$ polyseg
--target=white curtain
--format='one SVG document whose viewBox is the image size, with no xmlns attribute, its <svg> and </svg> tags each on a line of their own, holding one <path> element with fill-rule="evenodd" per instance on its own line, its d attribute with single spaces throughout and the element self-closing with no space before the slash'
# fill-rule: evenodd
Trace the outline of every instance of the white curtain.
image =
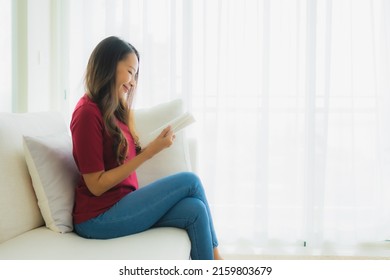
<svg viewBox="0 0 390 280">
<path fill-rule="evenodd" d="M 11 56 L 12 58 L 11 45 L 11 35 L 12 29 L 11 20 L 11 1 L 0 0 L 0 112 L 10 112 L 12 107 L 12 103 L 11 86 L 12 82 L 11 77 L 12 67 Z"/>
<path fill-rule="evenodd" d="M 343 245 L 382 241 L 390 238 L 390 9 L 390 1 L 386 0 L 166 0 L 72 0 L 57 2 L 62 15 L 58 19 L 61 32 L 61 55 L 58 59 L 63 73 L 60 92 L 65 92 L 64 109 L 69 116 L 76 102 L 83 93 L 83 76 L 88 57 L 97 43 L 106 36 L 117 35 L 129 41 L 138 48 L 141 54 L 139 87 L 135 107 L 149 106 L 181 97 L 198 122 L 187 131 L 199 141 L 199 170 L 208 194 L 221 247 L 227 253 L 244 254 L 261 253 L 269 246 L 284 248 L 303 246 L 318 248 L 327 244 Z"/>
</svg>

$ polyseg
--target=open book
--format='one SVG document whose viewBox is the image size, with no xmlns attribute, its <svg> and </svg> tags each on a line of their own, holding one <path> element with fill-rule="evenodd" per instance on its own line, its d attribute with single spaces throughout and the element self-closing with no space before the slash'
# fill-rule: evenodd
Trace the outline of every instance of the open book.
<svg viewBox="0 0 390 280">
<path fill-rule="evenodd" d="M 170 125 L 174 133 L 178 132 L 189 125 L 195 122 L 195 119 L 191 113 L 187 112 L 172 120 L 150 133 L 150 137 L 153 138 L 157 137 L 161 132 L 163 129 Z"/>
</svg>

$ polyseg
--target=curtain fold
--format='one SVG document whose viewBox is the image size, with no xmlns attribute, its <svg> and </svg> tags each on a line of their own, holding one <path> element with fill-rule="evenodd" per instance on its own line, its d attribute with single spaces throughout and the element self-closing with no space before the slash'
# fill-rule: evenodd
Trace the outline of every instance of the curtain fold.
<svg viewBox="0 0 390 280">
<path fill-rule="evenodd" d="M 11 112 L 12 110 L 12 59 L 11 61 L 12 55 L 12 46 L 13 42 L 17 39 L 12 37 L 12 19 L 11 15 L 13 10 L 12 1 L 1 1 L 0 4 L 0 62 L 1 60 L 0 69 L 0 112 Z"/>
</svg>

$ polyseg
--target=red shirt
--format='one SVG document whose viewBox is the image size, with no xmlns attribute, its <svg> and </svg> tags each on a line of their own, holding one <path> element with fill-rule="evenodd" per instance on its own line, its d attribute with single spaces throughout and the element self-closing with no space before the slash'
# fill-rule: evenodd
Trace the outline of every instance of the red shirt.
<svg viewBox="0 0 390 280">
<path fill-rule="evenodd" d="M 96 103 L 90 100 L 90 98 L 85 94 L 79 101 L 73 113 L 70 127 L 72 135 L 73 147 L 73 155 L 76 164 L 81 174 L 85 174 L 112 169 L 118 166 L 113 146 L 113 138 L 106 133 L 103 118 L 101 112 Z M 132 172 L 126 179 L 100 196 L 93 195 L 88 189 L 82 176 L 75 192 L 75 204 L 73 212 L 73 219 L 75 224 L 81 223 L 90 219 L 96 217 L 107 210 L 123 197 L 134 190 L 138 189 L 138 182 L 136 172 Z M 126 162 L 136 156 L 134 141 L 127 125 L 117 120 L 117 124 L 128 141 L 128 154 Z"/>
</svg>

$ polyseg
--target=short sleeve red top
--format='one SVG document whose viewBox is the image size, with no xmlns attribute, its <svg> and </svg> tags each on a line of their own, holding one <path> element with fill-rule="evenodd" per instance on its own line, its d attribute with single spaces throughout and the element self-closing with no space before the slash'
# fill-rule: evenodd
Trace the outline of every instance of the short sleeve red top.
<svg viewBox="0 0 390 280">
<path fill-rule="evenodd" d="M 101 112 L 96 103 L 90 100 L 91 99 L 85 94 L 79 101 L 73 113 L 70 127 L 72 135 L 73 147 L 73 155 L 76 164 L 81 174 L 85 174 L 112 169 L 118 166 L 113 146 L 113 138 L 106 133 Z M 96 217 L 107 210 L 123 197 L 134 190 L 138 189 L 138 182 L 136 172 L 132 172 L 126 179 L 100 196 L 93 195 L 88 189 L 84 181 L 82 175 L 75 193 L 75 204 L 73 212 L 73 219 L 75 224 L 81 223 L 90 219 Z M 136 156 L 134 141 L 126 124 L 117 120 L 117 124 L 128 141 L 128 154 L 126 162 Z"/>
</svg>

